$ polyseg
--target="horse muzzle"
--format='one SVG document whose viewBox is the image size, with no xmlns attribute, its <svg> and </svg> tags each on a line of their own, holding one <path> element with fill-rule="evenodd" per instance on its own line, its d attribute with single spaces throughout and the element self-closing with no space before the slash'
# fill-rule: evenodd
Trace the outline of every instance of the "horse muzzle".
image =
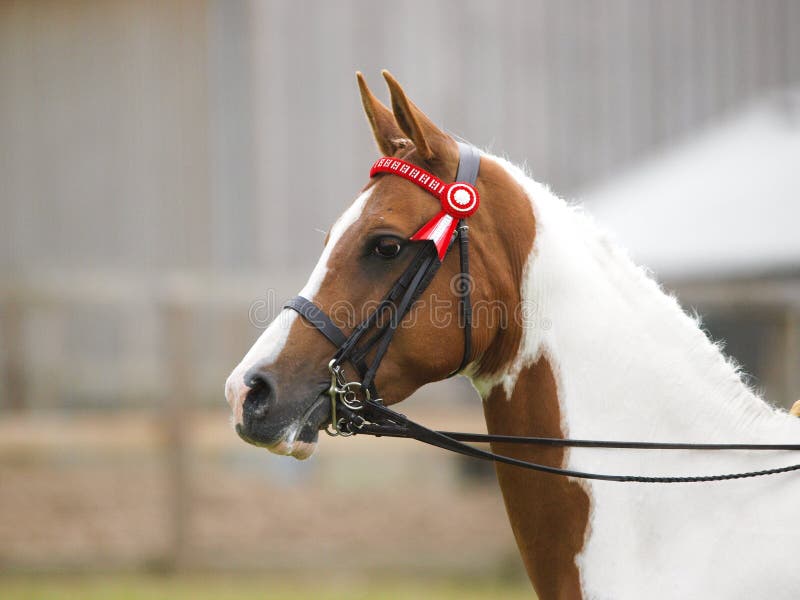
<svg viewBox="0 0 800 600">
<path fill-rule="evenodd" d="M 314 452 L 318 439 L 319 429 L 330 420 L 329 397 L 326 392 L 328 387 L 319 385 L 290 395 L 295 398 L 290 401 L 287 393 L 281 393 L 272 376 L 263 371 L 247 372 L 244 377 L 231 376 L 226 386 L 226 397 L 233 411 L 233 424 L 238 435 L 245 441 L 253 445 L 263 447 L 276 454 L 287 455 L 300 459 L 308 458 Z"/>
</svg>

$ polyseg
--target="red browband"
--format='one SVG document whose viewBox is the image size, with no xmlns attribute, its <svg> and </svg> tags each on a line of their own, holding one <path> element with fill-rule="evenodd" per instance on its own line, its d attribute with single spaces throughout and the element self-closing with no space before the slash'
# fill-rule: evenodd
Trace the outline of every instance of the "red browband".
<svg viewBox="0 0 800 600">
<path fill-rule="evenodd" d="M 455 182 L 447 184 L 434 175 L 404 160 L 391 157 L 382 157 L 375 162 L 370 172 L 370 178 L 380 173 L 388 173 L 398 175 L 411 182 L 437 197 L 440 201 L 442 210 L 409 239 L 416 241 L 431 240 L 436 246 L 439 258 L 443 260 L 458 221 L 474 214 L 478 208 L 480 201 L 477 188 L 465 182 Z"/>
</svg>

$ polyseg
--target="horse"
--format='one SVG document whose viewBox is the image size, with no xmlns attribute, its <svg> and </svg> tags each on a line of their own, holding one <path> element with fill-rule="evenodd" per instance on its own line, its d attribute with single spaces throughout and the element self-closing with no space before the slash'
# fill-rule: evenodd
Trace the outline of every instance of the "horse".
<svg viewBox="0 0 800 600">
<path fill-rule="evenodd" d="M 691 442 L 796 443 L 800 438 L 800 420 L 770 406 L 743 382 L 740 371 L 692 318 L 578 206 L 570 205 L 506 160 L 481 151 L 476 185 L 481 207 L 470 218 L 470 292 L 474 308 L 468 345 L 457 308 L 461 297 L 453 284 L 462 270 L 456 252 L 449 252 L 389 346 L 373 380 L 386 406 L 400 402 L 420 387 L 460 372 L 481 395 L 488 433 L 509 435 Z M 574 479 L 497 464 L 496 473 L 517 545 L 533 587 L 541 599 L 606 598 L 795 598 L 800 591 L 800 575 L 791 552 L 800 549 L 800 522 L 797 518 L 800 479 L 795 475 L 698 484 L 655 485 Z M 227 380 L 226 393 L 236 430 L 245 441 L 301 460 L 313 454 L 319 430 L 330 423 L 329 387 L 332 346 L 295 310 L 285 309 L 271 322 Z M 436 216 L 438 207 L 426 190 L 402 178 L 378 172 L 330 229 L 321 255 L 300 295 L 330 315 L 345 306 L 368 315 L 407 266 L 420 242 L 408 237 Z M 651 453 L 614 449 L 543 447 L 494 442 L 491 449 L 518 459 L 572 469 L 675 476 L 776 467 L 788 462 L 787 453 L 670 451 Z M 452 182 L 458 169 L 459 145 L 412 102 L 395 78 L 383 71 L 391 98 L 391 109 L 380 102 L 357 72 L 363 108 L 380 153 Z"/>
</svg>

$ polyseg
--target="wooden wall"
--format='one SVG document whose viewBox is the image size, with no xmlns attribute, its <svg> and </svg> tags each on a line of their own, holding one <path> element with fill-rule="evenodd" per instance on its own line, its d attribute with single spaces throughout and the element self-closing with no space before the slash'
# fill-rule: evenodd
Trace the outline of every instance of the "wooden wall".
<svg viewBox="0 0 800 600">
<path fill-rule="evenodd" d="M 398 77 L 419 105 L 449 130 L 520 163 L 526 162 L 532 174 L 566 196 L 598 179 L 610 176 L 645 154 L 686 135 L 715 117 L 773 89 L 800 80 L 800 3 L 764 0 L 590 1 L 411 1 L 407 2 L 257 3 L 253 9 L 257 134 L 261 223 L 280 220 L 250 253 L 308 264 L 317 253 L 319 235 L 313 229 L 325 229 L 363 182 L 374 151 L 359 105 L 352 71 L 360 68 L 383 98 L 387 98 L 379 70 L 386 67 Z M 305 156 L 327 157 L 309 172 Z"/>
<path fill-rule="evenodd" d="M 349 0 L 336 2 L 308 1 L 195 2 L 172 0 L 168 2 L 0 2 L 0 227 L 0 268 L 27 269 L 35 266 L 212 269 L 309 267 L 319 250 L 323 231 L 362 185 L 374 151 L 358 102 L 353 72 L 360 68 L 385 99 L 379 69 L 390 68 L 429 115 L 452 131 L 521 163 L 563 195 L 608 175 L 753 97 L 800 80 L 800 3 L 790 0 L 605 0 L 411 1 L 400 3 Z"/>
<path fill-rule="evenodd" d="M 207 263 L 210 228 L 208 169 L 208 86 L 206 12 L 202 3 L 186 2 L 3 2 L 0 6 L 0 137 L 2 141 L 0 221 L 2 228 L 0 266 L 24 269 L 41 265 L 138 269 L 170 265 L 181 266 Z"/>
<path fill-rule="evenodd" d="M 209 397 L 219 398 L 222 380 L 258 332 L 247 321 L 247 300 L 277 293 L 276 303 L 296 291 L 318 256 L 326 229 L 361 188 L 376 152 L 358 100 L 354 71 L 360 68 L 379 95 L 387 99 L 379 69 L 391 69 L 422 108 L 451 132 L 527 166 L 532 175 L 567 196 L 690 133 L 749 100 L 800 81 L 800 2 L 793 0 L 570 0 L 312 1 L 0 0 L 0 287 L 14 288 L 18 279 L 45 285 L 44 300 L 19 295 L 3 309 L 6 353 L 20 353 L 8 365 L 22 364 L 26 381 L 47 386 L 36 398 L 81 397 L 85 382 L 102 399 L 138 386 L 153 392 L 163 387 L 164 343 L 161 335 L 165 277 L 188 272 L 210 275 L 192 282 L 190 298 L 202 300 L 214 288 L 232 287 L 230 276 L 245 280 L 223 312 L 242 316 L 234 327 L 203 315 L 191 326 Z"/>
</svg>

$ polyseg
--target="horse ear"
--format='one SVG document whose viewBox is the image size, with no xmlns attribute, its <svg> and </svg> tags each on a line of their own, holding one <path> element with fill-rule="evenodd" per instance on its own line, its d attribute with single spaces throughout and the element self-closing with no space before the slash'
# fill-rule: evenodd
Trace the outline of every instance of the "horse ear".
<svg viewBox="0 0 800 600">
<path fill-rule="evenodd" d="M 390 92 L 394 117 L 400 127 L 411 139 L 421 157 L 425 160 L 451 158 L 456 151 L 456 145 L 450 136 L 440 129 L 417 107 L 409 100 L 401 86 L 388 71 L 383 70 L 382 74 L 388 85 Z"/>
<path fill-rule="evenodd" d="M 356 72 L 363 108 L 372 129 L 375 140 L 380 151 L 387 156 L 392 156 L 398 149 L 407 145 L 409 141 L 397 124 L 391 111 L 373 95 L 369 89 L 361 72 Z"/>
</svg>

